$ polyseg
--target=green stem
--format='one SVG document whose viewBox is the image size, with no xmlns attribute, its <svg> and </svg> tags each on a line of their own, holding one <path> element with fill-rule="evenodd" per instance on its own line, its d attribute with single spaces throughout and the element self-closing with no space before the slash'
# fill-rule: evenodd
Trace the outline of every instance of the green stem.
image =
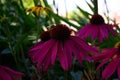
<svg viewBox="0 0 120 80">
<path fill-rule="evenodd" d="M 94 0 L 94 14 L 98 14 L 98 0 Z"/>
<path fill-rule="evenodd" d="M 25 11 L 25 10 L 22 0 L 20 0 L 20 4 L 23 10 Z"/>
<path fill-rule="evenodd" d="M 13 47 L 12 46 L 12 41 L 11 40 L 12 34 L 10 30 L 8 25 L 7 27 L 9 28 L 6 28 L 7 31 L 6 32 L 8 40 L 7 41 L 9 48 L 14 59 L 17 66 L 17 62 L 16 53 Z"/>
<path fill-rule="evenodd" d="M 24 52 L 22 45 L 20 45 L 22 58 L 24 65 L 28 74 L 30 74 L 30 72 L 27 66 L 25 57 Z"/>
<path fill-rule="evenodd" d="M 14 51 L 11 45 L 11 42 L 8 42 L 9 47 L 11 51 L 11 52 L 16 64 L 17 66 L 17 62 L 16 53 L 14 53 Z"/>
<path fill-rule="evenodd" d="M 33 1 L 36 7 L 38 4 L 39 0 L 33 0 Z"/>
<path fill-rule="evenodd" d="M 41 18 L 37 17 L 36 18 L 36 23 L 37 21 L 36 26 L 37 36 L 36 41 L 38 41 L 39 37 L 39 36 L 42 32 L 43 31 L 42 24 L 40 23 L 43 23 L 38 20 Z"/>
</svg>

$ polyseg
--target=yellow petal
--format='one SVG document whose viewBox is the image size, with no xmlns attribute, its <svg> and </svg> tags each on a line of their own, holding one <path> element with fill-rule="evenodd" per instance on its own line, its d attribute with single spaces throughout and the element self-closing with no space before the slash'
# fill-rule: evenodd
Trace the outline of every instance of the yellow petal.
<svg viewBox="0 0 120 80">
<path fill-rule="evenodd" d="M 32 10 L 32 12 L 36 12 L 37 8 L 38 7 L 33 7 Z"/>
<path fill-rule="evenodd" d="M 38 16 L 40 12 L 40 8 L 37 7 L 35 12 L 36 12 L 37 17 Z"/>
</svg>

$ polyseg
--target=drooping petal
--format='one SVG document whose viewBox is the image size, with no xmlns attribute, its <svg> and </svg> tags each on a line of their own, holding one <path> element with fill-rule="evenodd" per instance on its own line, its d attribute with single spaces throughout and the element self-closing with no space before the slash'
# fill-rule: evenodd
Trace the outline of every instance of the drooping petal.
<svg viewBox="0 0 120 80">
<path fill-rule="evenodd" d="M 86 29 L 86 33 L 85 33 L 81 36 L 84 36 L 86 38 L 92 35 L 94 33 L 92 32 L 96 30 L 93 30 L 96 28 L 90 28 L 94 26 L 91 26 L 91 24 L 88 24 L 87 27 L 88 25 L 88 29 Z"/>
<path fill-rule="evenodd" d="M 105 39 L 108 39 L 109 33 L 108 29 L 106 28 L 109 26 L 104 26 L 107 24 L 103 24 L 103 27 L 102 27 L 104 30 L 104 34 L 103 34 Z"/>
<path fill-rule="evenodd" d="M 74 45 L 74 43 L 71 39 L 69 42 L 69 44 L 71 48 L 73 53 L 74 53 L 75 57 L 79 62 L 81 64 L 82 64 L 83 56 L 80 55 L 80 49 L 79 51 L 78 46 Z"/>
<path fill-rule="evenodd" d="M 106 59 L 102 60 L 102 62 L 98 65 L 96 70 L 100 69 L 105 63 L 108 63 L 106 62 L 110 59 L 108 58 L 104 58 Z"/>
<path fill-rule="evenodd" d="M 37 61 L 42 57 L 46 55 L 47 53 L 51 48 L 54 42 L 52 41 L 54 40 L 49 40 L 47 41 L 43 44 L 41 46 L 39 49 L 40 50 L 37 50 L 33 56 L 33 58 L 36 62 Z"/>
<path fill-rule="evenodd" d="M 43 62 L 43 72 L 45 72 L 52 66 L 51 61 L 51 57 L 50 57 L 52 53 L 51 52 L 50 50 L 44 59 Z M 37 65 L 38 68 L 41 66 Z"/>
<path fill-rule="evenodd" d="M 10 75 L 12 79 L 17 80 L 22 80 L 23 73 L 15 71 L 7 67 L 4 67 L 4 70 Z"/>
<path fill-rule="evenodd" d="M 86 60 L 90 61 L 91 59 L 89 55 L 89 51 L 85 50 L 85 48 L 83 46 L 79 45 L 80 44 L 74 41 L 72 39 L 71 42 L 74 48 L 76 48 L 78 50 L 79 54 L 76 55 L 80 55 L 78 56 L 82 59 L 81 60 L 87 59 Z"/>
<path fill-rule="evenodd" d="M 83 36 L 81 35 L 85 34 L 89 27 L 89 25 L 87 25 L 83 27 L 76 33 L 80 36 Z"/>
<path fill-rule="evenodd" d="M 108 28 L 108 32 L 112 34 L 114 36 L 116 36 L 117 32 L 113 29 L 113 27 L 109 25 L 108 27 L 108 24 L 106 24 L 107 28 Z"/>
<path fill-rule="evenodd" d="M 64 45 L 64 49 L 65 49 L 68 62 L 68 68 L 71 68 L 72 64 L 72 49 L 70 43 L 70 42 L 71 41 L 67 40 Z"/>
<path fill-rule="evenodd" d="M 3 80 L 12 80 L 9 74 L 2 69 L 0 69 L 0 79 Z"/>
<path fill-rule="evenodd" d="M 101 27 L 98 27 L 99 31 L 98 38 L 100 42 L 102 42 L 104 38 L 103 39 L 103 35 L 104 37 L 103 32 Z"/>
<path fill-rule="evenodd" d="M 96 52 L 97 54 L 98 50 L 97 49 L 91 46 L 90 46 L 84 41 L 78 37 L 73 37 L 75 36 L 71 37 L 71 41 L 72 40 L 78 44 L 80 47 L 81 45 L 81 48 L 89 52 Z"/>
<path fill-rule="evenodd" d="M 101 42 L 106 39 L 108 39 L 109 33 L 108 28 L 106 27 L 110 27 L 106 24 L 101 24 L 103 25 L 99 26 L 99 32 L 100 30 L 99 35 L 99 41 Z"/>
<path fill-rule="evenodd" d="M 37 50 L 39 50 L 41 46 L 44 42 L 42 41 L 37 43 L 33 46 L 32 46 L 29 52 L 29 56 L 31 57 L 35 54 Z"/>
<path fill-rule="evenodd" d="M 23 73 L 15 71 L 5 66 L 0 66 L 0 75 L 1 77 L 3 73 L 3 78 L 2 76 L 3 79 L 2 80 L 22 80 Z M 2 73 L 2 74 L 1 75 L 1 73 Z M 0 77 L 0 79 L 1 79 L 1 78 Z M 6 79 L 4 79 L 4 78 L 5 78 Z"/>
<path fill-rule="evenodd" d="M 109 48 L 107 49 L 103 52 L 101 54 L 97 54 L 91 58 L 94 60 L 98 60 L 108 58 L 114 57 L 112 56 L 115 55 L 117 51 L 117 49 L 113 48 Z"/>
<path fill-rule="evenodd" d="M 54 45 L 54 41 L 52 40 L 48 40 L 50 41 L 45 42 L 42 46 L 36 53 L 33 57 L 33 61 L 38 62 L 37 65 L 37 66 L 41 66 L 42 63 L 47 54 L 49 50 L 51 50 L 52 45 Z"/>
<path fill-rule="evenodd" d="M 30 52 L 33 51 L 38 50 L 40 47 L 42 43 L 43 43 L 45 42 L 41 41 L 35 44 L 31 47 Z"/>
<path fill-rule="evenodd" d="M 102 78 L 105 79 L 109 78 L 115 71 L 120 61 L 119 62 L 120 59 L 118 58 L 115 59 L 106 66 L 102 73 Z"/>
<path fill-rule="evenodd" d="M 95 26 L 94 24 L 94 31 L 92 31 L 92 36 L 91 37 L 92 41 L 96 39 L 98 36 L 99 32 L 98 28 L 99 30 L 98 26 Z"/>
<path fill-rule="evenodd" d="M 55 41 L 55 46 L 54 44 L 52 48 L 51 52 L 52 50 L 51 55 L 51 60 L 52 66 L 54 64 L 57 54 L 58 49 L 59 41 Z"/>
<path fill-rule="evenodd" d="M 64 49 L 63 43 L 61 42 L 60 41 L 58 52 L 58 58 L 60 62 L 62 67 L 64 70 L 68 70 L 68 62 L 66 52 Z"/>
<path fill-rule="evenodd" d="M 119 63 L 117 71 L 119 80 L 120 80 L 120 63 Z"/>
</svg>

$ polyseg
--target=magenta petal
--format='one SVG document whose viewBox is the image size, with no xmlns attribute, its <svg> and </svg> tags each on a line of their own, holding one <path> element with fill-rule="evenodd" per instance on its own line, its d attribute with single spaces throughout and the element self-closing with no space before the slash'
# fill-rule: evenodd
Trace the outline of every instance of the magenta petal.
<svg viewBox="0 0 120 80">
<path fill-rule="evenodd" d="M 52 66 L 51 63 L 51 56 L 50 58 L 51 54 L 52 53 L 48 53 L 43 62 L 44 67 L 43 65 L 43 71 L 45 72 Z M 38 67 L 39 69 L 39 66 Z"/>
<path fill-rule="evenodd" d="M 83 34 L 84 35 L 88 29 L 90 27 L 87 25 L 83 27 L 77 32 L 77 33 L 81 38 Z"/>
<path fill-rule="evenodd" d="M 71 41 L 68 43 L 72 46 L 70 46 L 72 50 L 72 51 L 75 55 L 76 59 L 78 60 L 81 65 L 82 63 L 83 58 L 79 55 L 81 54 L 79 48 L 78 50 L 78 46 L 74 45 L 74 43 L 75 42 Z"/>
<path fill-rule="evenodd" d="M 107 24 L 101 24 L 103 25 L 99 26 L 99 32 L 100 30 L 99 35 L 99 39 L 101 43 L 104 39 L 107 39 L 109 35 L 107 27 L 109 27 L 105 25 Z"/>
<path fill-rule="evenodd" d="M 101 29 L 103 28 L 99 27 L 98 26 L 99 30 L 99 33 L 98 38 L 101 43 L 103 40 L 103 33 Z"/>
<path fill-rule="evenodd" d="M 52 52 L 51 56 L 52 66 L 54 63 L 57 55 L 55 54 L 57 54 L 59 42 L 57 41 L 55 41 L 55 45 L 53 45 L 51 52 L 52 50 L 51 54 Z"/>
<path fill-rule="evenodd" d="M 39 49 L 40 50 L 37 50 L 33 56 L 33 60 L 38 61 L 38 60 L 43 58 L 51 48 L 53 44 L 53 40 L 49 40 L 47 41 L 43 44 L 41 46 Z"/>
<path fill-rule="evenodd" d="M 119 63 L 117 72 L 118 74 L 118 76 L 119 80 L 120 80 L 120 63 Z"/>
<path fill-rule="evenodd" d="M 78 44 L 80 47 L 81 45 L 81 48 L 89 52 L 96 52 L 97 54 L 98 50 L 97 49 L 91 46 L 90 46 L 84 41 L 78 37 L 71 37 L 71 41 L 72 40 Z"/>
<path fill-rule="evenodd" d="M 106 62 L 110 59 L 108 58 L 106 58 L 103 60 L 102 61 L 98 66 L 96 70 L 100 69 L 105 63 L 108 63 Z"/>
<path fill-rule="evenodd" d="M 46 60 L 44 66 L 45 64 L 44 68 L 45 73 L 52 65 L 51 64 L 51 60 L 49 58 L 47 61 Z"/>
<path fill-rule="evenodd" d="M 115 59 L 107 65 L 102 73 L 102 78 L 105 79 L 109 78 L 115 71 L 119 63 L 119 58 L 117 58 Z"/>
<path fill-rule="evenodd" d="M 64 49 L 65 49 L 68 62 L 68 67 L 71 68 L 72 64 L 72 50 L 69 39 L 68 41 L 65 42 Z"/>
<path fill-rule="evenodd" d="M 43 43 L 42 41 L 37 43 L 33 46 L 32 46 L 30 50 L 29 51 L 29 55 L 32 59 L 32 56 L 36 53 L 37 49 L 38 51 L 39 49 Z"/>
<path fill-rule="evenodd" d="M 23 73 L 15 71 L 9 68 L 4 66 L 3 68 L 6 72 L 11 73 L 17 75 L 23 75 Z"/>
<path fill-rule="evenodd" d="M 33 51 L 38 50 L 40 48 L 41 44 L 45 43 L 42 41 L 40 42 L 39 42 L 35 44 L 31 47 L 30 52 Z"/>
<path fill-rule="evenodd" d="M 108 35 L 106 27 L 105 28 L 104 24 L 101 26 L 99 26 L 100 34 L 101 36 L 99 40 L 100 40 L 101 43 L 103 39 L 104 41 L 104 39 L 109 37 L 108 36 Z"/>
<path fill-rule="evenodd" d="M 23 73 L 15 71 L 7 67 L 3 66 L 0 65 L 0 80 L 22 80 Z"/>
<path fill-rule="evenodd" d="M 109 32 L 107 28 L 109 26 L 106 26 L 106 24 L 102 24 L 105 26 L 101 27 L 104 28 L 104 34 L 103 34 L 105 39 L 107 39 L 109 35 Z"/>
<path fill-rule="evenodd" d="M 62 41 L 59 45 L 58 54 L 58 58 L 60 62 L 62 67 L 64 70 L 68 70 L 68 62 L 66 52 L 64 49 L 63 44 L 62 46 Z"/>
<path fill-rule="evenodd" d="M 3 67 L 6 72 L 10 75 L 12 79 L 17 80 L 21 80 L 23 75 L 23 73 L 15 71 L 7 67 Z"/>
<path fill-rule="evenodd" d="M 92 35 L 92 33 L 94 30 L 94 28 L 91 28 L 91 25 L 87 25 L 89 26 L 87 30 L 86 28 L 86 33 L 81 36 L 84 36 L 86 38 Z"/>
<path fill-rule="evenodd" d="M 99 30 L 97 29 L 99 29 L 96 25 L 94 28 L 94 32 L 93 30 L 91 37 L 93 41 L 94 40 L 98 37 Z"/>
<path fill-rule="evenodd" d="M 98 60 L 107 58 L 111 58 L 112 56 L 116 54 L 117 50 L 116 48 L 109 48 L 105 50 L 105 51 L 100 54 L 98 54 L 92 57 L 93 60 Z"/>
<path fill-rule="evenodd" d="M 114 36 L 116 36 L 117 32 L 113 29 L 113 27 L 107 24 L 106 25 L 108 29 L 108 32 L 112 34 Z"/>
<path fill-rule="evenodd" d="M 81 60 L 84 60 L 85 59 L 89 61 L 91 60 L 90 56 L 87 54 L 90 53 L 86 50 L 85 49 L 83 46 L 79 45 L 79 43 L 75 43 L 77 42 L 71 40 L 72 46 L 73 44 L 74 49 L 76 52 L 75 51 L 75 55 L 79 56 L 75 58 L 77 58 L 80 60 L 81 57 Z M 77 49 L 78 50 L 76 50 L 76 49 Z M 79 54 L 76 54 L 77 53 Z M 79 58 L 78 58 L 78 57 L 79 57 Z"/>
<path fill-rule="evenodd" d="M 5 71 L 3 70 L 5 69 L 0 69 L 0 80 L 12 80 L 12 79 L 9 74 Z"/>
<path fill-rule="evenodd" d="M 51 50 L 51 48 L 54 42 L 53 40 L 48 40 L 50 41 L 45 42 L 42 46 L 36 53 L 33 57 L 33 61 L 38 62 L 37 66 L 41 66 L 42 63 L 47 54 L 48 54 L 49 50 Z"/>
</svg>

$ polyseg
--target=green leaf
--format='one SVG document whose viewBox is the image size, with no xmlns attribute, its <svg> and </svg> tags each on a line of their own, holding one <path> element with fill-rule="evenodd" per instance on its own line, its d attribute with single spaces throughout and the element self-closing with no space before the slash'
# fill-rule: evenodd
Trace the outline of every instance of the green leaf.
<svg viewBox="0 0 120 80">
<path fill-rule="evenodd" d="M 92 12 L 94 12 L 94 8 L 93 5 L 92 5 L 86 1 L 87 5 L 88 5 Z"/>
<path fill-rule="evenodd" d="M 53 16 L 57 19 L 59 19 L 65 22 L 71 26 L 72 26 L 77 29 L 79 29 L 79 26 L 76 25 L 69 21 L 69 20 L 58 15 L 53 13 Z"/>
<path fill-rule="evenodd" d="M 91 14 L 86 11 L 82 9 L 78 6 L 77 7 L 83 15 L 84 16 L 89 19 L 89 16 L 91 15 L 93 14 Z"/>
<path fill-rule="evenodd" d="M 74 15 L 72 19 L 82 26 L 86 25 L 88 23 L 88 19 L 85 18 L 81 16 L 75 12 L 74 11 L 75 17 Z"/>
</svg>

